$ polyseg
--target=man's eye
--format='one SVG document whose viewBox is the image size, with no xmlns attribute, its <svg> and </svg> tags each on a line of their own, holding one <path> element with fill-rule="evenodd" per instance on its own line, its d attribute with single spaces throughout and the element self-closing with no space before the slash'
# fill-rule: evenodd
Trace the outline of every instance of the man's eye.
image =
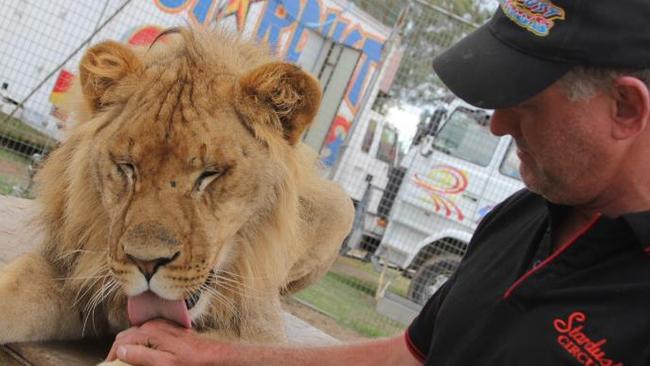
<svg viewBox="0 0 650 366">
<path fill-rule="evenodd" d="M 195 189 L 200 192 L 204 191 L 207 186 L 217 178 L 222 175 L 223 172 L 221 170 L 211 169 L 212 170 L 207 170 L 202 173 L 197 179 L 195 183 Z"/>
</svg>

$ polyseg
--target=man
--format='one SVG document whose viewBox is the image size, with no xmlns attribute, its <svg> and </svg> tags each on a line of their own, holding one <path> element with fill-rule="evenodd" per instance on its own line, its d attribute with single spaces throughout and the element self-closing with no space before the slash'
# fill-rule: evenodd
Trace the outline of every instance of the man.
<svg viewBox="0 0 650 366">
<path fill-rule="evenodd" d="M 521 162 L 520 173 L 528 189 L 517 193 L 493 210 L 477 228 L 467 254 L 456 273 L 430 300 L 403 336 L 359 344 L 306 349 L 221 343 L 204 340 L 192 332 L 158 321 L 120 333 L 109 356 L 144 365 L 200 364 L 225 365 L 595 365 L 650 365 L 650 204 L 650 62 L 650 3 L 646 0 L 503 0 L 493 19 L 433 61 L 436 72 L 453 92 L 474 105 L 495 109 L 490 126 L 495 135 L 513 135 Z"/>
</svg>

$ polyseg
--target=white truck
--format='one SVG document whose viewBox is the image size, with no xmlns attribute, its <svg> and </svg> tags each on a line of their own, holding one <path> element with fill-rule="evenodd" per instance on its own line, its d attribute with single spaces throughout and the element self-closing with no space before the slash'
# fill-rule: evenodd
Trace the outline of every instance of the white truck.
<svg viewBox="0 0 650 366">
<path fill-rule="evenodd" d="M 365 240 L 372 238 L 380 242 L 373 256 L 401 270 L 403 274 L 412 279 L 408 295 L 414 302 L 422 304 L 442 285 L 457 266 L 479 221 L 498 203 L 523 186 L 518 173 L 519 164 L 515 146 L 510 136 L 498 137 L 489 132 L 490 111 L 474 108 L 460 101 L 455 101 L 449 104 L 447 117 L 427 135 L 413 145 L 399 165 L 390 171 L 387 187 L 380 201 L 377 215 L 365 214 L 364 220 L 359 220 L 350 237 L 349 246 L 355 247 L 354 239 Z"/>
<path fill-rule="evenodd" d="M 366 230 L 355 230 L 348 238 L 341 252 L 346 253 L 351 249 L 362 249 L 371 255 L 377 247 L 379 241 L 376 235 L 371 235 L 372 231 L 368 230 L 368 225 L 374 223 L 378 213 L 379 202 L 386 187 L 390 176 L 389 172 L 397 165 L 399 152 L 398 141 L 399 137 L 397 129 L 387 121 L 385 115 L 374 109 L 368 109 L 359 121 L 359 127 L 351 137 L 349 142 L 343 150 L 341 160 L 332 179 L 339 182 L 353 200 L 356 210 L 355 227 L 366 227 Z M 361 223 L 367 220 L 367 226 Z M 362 235 L 363 231 L 367 235 Z"/>
</svg>

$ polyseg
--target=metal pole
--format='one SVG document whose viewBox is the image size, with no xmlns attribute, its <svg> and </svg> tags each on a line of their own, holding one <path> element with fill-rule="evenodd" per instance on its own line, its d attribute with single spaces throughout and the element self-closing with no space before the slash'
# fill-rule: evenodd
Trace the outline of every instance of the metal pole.
<svg viewBox="0 0 650 366">
<path fill-rule="evenodd" d="M 95 33 L 93 34 L 96 34 L 98 29 L 100 29 L 100 25 L 101 21 L 103 18 L 106 11 L 111 0 L 106 0 L 104 4 L 104 6 L 101 12 L 100 13 L 99 17 L 97 20 L 95 27 Z M 89 40 L 87 40 L 86 44 L 88 44 L 92 43 L 92 40 L 93 36 L 91 36 Z"/>
</svg>

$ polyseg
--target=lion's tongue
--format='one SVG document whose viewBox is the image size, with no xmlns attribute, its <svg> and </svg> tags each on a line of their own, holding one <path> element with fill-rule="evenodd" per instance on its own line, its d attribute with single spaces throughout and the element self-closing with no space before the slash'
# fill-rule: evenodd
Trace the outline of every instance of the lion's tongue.
<svg viewBox="0 0 650 366">
<path fill-rule="evenodd" d="M 131 325 L 138 326 L 149 320 L 156 318 L 163 318 L 177 323 L 187 328 L 191 328 L 191 319 L 186 305 L 184 300 L 176 300 L 172 301 L 161 298 L 150 291 L 147 291 L 139 295 L 128 297 L 127 308 L 128 315 Z"/>
</svg>

